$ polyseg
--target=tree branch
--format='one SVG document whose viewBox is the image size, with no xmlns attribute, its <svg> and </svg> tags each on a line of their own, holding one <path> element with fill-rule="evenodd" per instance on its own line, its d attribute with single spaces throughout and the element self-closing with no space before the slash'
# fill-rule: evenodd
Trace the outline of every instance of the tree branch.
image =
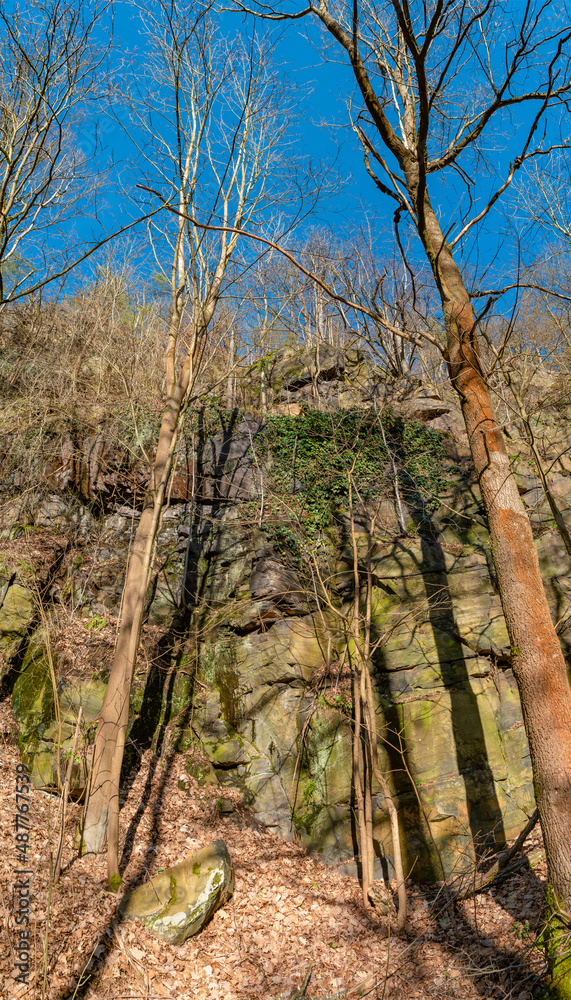
<svg viewBox="0 0 571 1000">
<path fill-rule="evenodd" d="M 153 189 L 144 185 L 136 186 L 152 194 L 161 200 L 163 208 L 175 215 L 183 214 L 195 227 L 209 231 L 235 233 L 239 235 L 258 242 L 278 252 L 291 262 L 298 270 L 324 290 L 332 299 L 343 304 L 357 312 L 365 315 L 382 325 L 386 330 L 418 346 L 425 342 L 430 343 L 444 354 L 444 348 L 437 338 L 425 332 L 420 333 L 417 337 L 387 322 L 381 314 L 375 312 L 335 291 L 317 276 L 305 268 L 289 251 L 272 241 L 260 236 L 235 227 L 202 223 L 168 204 L 161 194 Z"/>
</svg>

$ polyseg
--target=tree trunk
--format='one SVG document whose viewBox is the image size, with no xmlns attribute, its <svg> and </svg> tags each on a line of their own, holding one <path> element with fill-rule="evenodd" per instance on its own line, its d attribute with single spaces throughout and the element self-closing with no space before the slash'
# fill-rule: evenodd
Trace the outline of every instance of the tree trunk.
<svg viewBox="0 0 571 1000">
<path fill-rule="evenodd" d="M 232 410 L 234 406 L 234 377 L 235 347 L 234 329 L 232 325 L 229 334 L 228 363 L 227 390 L 226 389 L 227 401 L 227 409 Z"/>
<path fill-rule="evenodd" d="M 265 368 L 265 358 L 262 357 L 260 364 L 261 410 L 263 416 L 267 415 L 267 384 Z"/>
<path fill-rule="evenodd" d="M 136 659 L 155 542 L 160 523 L 164 498 L 173 460 L 180 414 L 190 377 L 190 363 L 187 362 L 167 401 L 163 412 L 156 456 L 153 465 L 150 488 L 135 537 L 123 593 L 123 612 L 110 675 L 98 724 L 87 804 L 80 834 L 80 849 L 82 854 L 99 852 L 104 848 L 109 826 L 109 875 L 111 883 L 118 877 L 117 852 L 120 773 L 128 722 L 129 700 Z"/>
<path fill-rule="evenodd" d="M 445 241 L 429 200 L 425 197 L 419 230 L 440 291 L 447 336 L 448 365 L 452 384 L 459 395 L 473 459 L 487 515 L 498 588 L 511 646 L 513 671 L 518 687 L 532 764 L 535 790 L 548 861 L 548 877 L 555 904 L 571 914 L 571 694 L 565 662 L 546 599 L 532 529 L 511 470 L 503 435 L 496 419 L 492 400 L 480 363 L 473 311 L 461 274 Z"/>
</svg>

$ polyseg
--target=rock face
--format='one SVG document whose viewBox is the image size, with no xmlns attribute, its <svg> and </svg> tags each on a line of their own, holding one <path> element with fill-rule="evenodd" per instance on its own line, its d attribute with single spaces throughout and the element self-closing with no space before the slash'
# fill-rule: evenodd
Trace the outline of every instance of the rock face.
<svg viewBox="0 0 571 1000">
<path fill-rule="evenodd" d="M 382 404 L 388 402 L 409 418 L 426 421 L 448 414 L 451 408 L 434 387 L 423 385 L 420 379 L 409 376 L 391 380 L 390 385 L 384 380 L 379 380 L 379 372 L 360 349 L 351 349 L 342 351 L 325 343 L 302 351 L 285 348 L 278 352 L 266 365 L 265 372 L 266 382 L 278 411 L 286 415 L 295 416 L 300 414 L 302 405 L 317 406 L 328 411 L 363 409 L 371 405 L 374 397 Z M 259 366 L 250 377 L 259 380 Z"/>
<path fill-rule="evenodd" d="M 466 453 L 460 415 L 452 401 L 412 378 L 375 385 L 371 366 L 357 350 L 343 355 L 329 349 L 277 356 L 266 374 L 279 424 L 271 447 L 264 438 L 261 418 L 220 415 L 219 427 L 210 427 L 196 447 L 196 503 L 190 508 L 179 502 L 166 512 L 157 548 L 157 567 L 148 601 L 148 621 L 163 630 L 158 662 L 138 675 L 131 701 L 131 741 L 157 748 L 169 724 L 187 758 L 187 772 L 199 782 L 237 789 L 259 823 L 356 873 L 351 757 L 352 701 L 345 625 L 354 599 L 354 555 L 346 504 L 331 515 L 327 485 L 312 493 L 301 463 L 314 456 L 318 485 L 338 459 L 333 450 L 320 465 L 319 449 L 327 446 L 323 429 L 333 415 L 376 418 L 372 396 L 391 407 L 401 430 L 393 451 L 400 464 L 402 511 L 397 510 L 390 462 L 368 455 L 362 466 L 368 492 L 378 496 L 374 529 L 366 528 L 372 504 L 354 520 L 358 573 L 371 578 L 372 669 L 380 759 L 398 806 L 405 867 L 413 879 L 430 881 L 466 870 L 481 851 L 519 833 L 534 805 L 530 762 L 481 500 Z M 13 691 L 23 753 L 38 787 L 56 787 L 58 766 L 62 771 L 80 703 L 89 723 L 95 719 L 102 697 L 106 669 L 70 682 L 63 673 L 57 680 L 59 718 L 56 725 L 53 685 L 41 632 L 35 632 L 32 596 L 10 569 L 0 580 L 0 650 L 20 670 Z M 41 516 L 71 523 L 83 541 L 51 593 L 94 629 L 119 610 L 125 563 L 138 511 L 122 505 L 81 534 L 84 513 L 73 521 L 51 497 Z M 571 564 L 555 530 L 524 441 L 511 426 L 510 446 L 520 489 L 534 528 L 546 591 L 566 656 L 571 652 Z M 570 524 L 571 472 L 567 451 L 569 411 L 541 410 L 542 439 L 555 497 Z M 391 865 L 390 827 L 381 788 L 372 788 L 377 874 Z M 325 419 L 318 434 L 303 436 L 308 403 Z M 424 432 L 427 426 L 442 433 L 443 451 L 436 453 Z M 161 907 L 170 914 L 174 903 L 164 882 Z M 353 455 L 353 439 L 338 432 L 337 440 Z M 85 767 L 73 777 L 76 791 L 85 783 Z M 288 461 L 280 439 L 292 443 Z M 301 534 L 299 520 L 310 512 Z"/>
<path fill-rule="evenodd" d="M 453 533 L 448 524 L 432 543 L 413 538 L 377 544 L 373 560 L 373 630 L 387 636 L 373 658 L 381 764 L 390 777 L 400 810 L 406 861 L 416 879 L 434 880 L 450 874 L 473 858 L 474 842 L 489 846 L 517 834 L 533 805 L 530 763 L 515 682 L 505 654 L 508 642 L 499 599 L 489 572 L 485 533 L 477 524 Z M 204 650 L 192 732 L 224 782 L 241 787 L 259 822 L 288 839 L 296 838 L 331 862 L 355 855 L 351 811 L 351 695 L 347 673 L 340 664 L 342 637 L 334 622 L 314 613 L 283 618 L 265 630 L 220 638 Z M 551 539 L 540 539 L 541 562 L 569 598 L 568 566 Z M 374 823 L 380 858 L 392 855 L 388 815 L 380 788 L 374 788 Z M 348 556 L 337 561 L 338 583 L 349 571 Z M 549 588 L 554 611 L 561 597 L 557 584 Z M 243 558 L 245 576 L 256 561 Z"/>
<path fill-rule="evenodd" d="M 119 907 L 119 915 L 125 919 L 138 919 L 157 937 L 171 944 L 180 945 L 191 936 L 198 934 L 215 912 L 226 903 L 233 893 L 234 881 L 231 861 L 225 842 L 218 840 L 178 864 L 158 874 L 149 882 L 124 895 Z"/>
<path fill-rule="evenodd" d="M 432 881 L 467 870 L 477 856 L 519 833 L 534 805 L 530 763 L 517 690 L 510 664 L 509 643 L 494 575 L 485 518 L 477 485 L 452 462 L 444 468 L 437 503 L 419 513 L 410 499 L 405 504 L 408 535 L 401 532 L 393 500 L 384 500 L 372 539 L 356 524 L 360 570 L 364 573 L 368 557 L 373 584 L 372 631 L 378 639 L 373 659 L 380 760 L 398 804 L 406 866 L 416 880 Z M 197 566 L 198 587 L 208 607 L 224 616 L 225 627 L 202 644 L 190 741 L 197 741 L 224 783 L 238 787 L 260 823 L 335 862 L 345 859 L 356 872 L 351 777 L 352 694 L 343 652 L 346 642 L 337 612 L 347 619 L 352 605 L 353 559 L 346 522 L 336 534 L 305 537 L 306 552 L 316 551 L 332 604 L 316 600 L 315 581 L 303 576 L 304 558 L 287 545 L 288 524 L 264 530 L 252 524 L 238 503 L 221 510 L 203 544 Z M 520 460 L 519 476 L 524 476 L 547 594 L 566 654 L 570 651 L 571 564 L 537 494 L 537 480 Z M 379 867 L 390 865 L 391 845 L 388 816 L 381 789 L 373 787 L 374 825 Z M 416 394 L 430 419 L 443 420 L 446 407 L 432 406 L 433 394 Z M 558 487 L 564 511 L 571 491 L 567 477 L 565 489 Z M 414 393 L 404 394 L 403 410 L 411 409 Z M 307 377 L 297 369 L 291 389 Z"/>
<path fill-rule="evenodd" d="M 13 691 L 14 712 L 19 724 L 19 741 L 23 761 L 28 766 L 33 786 L 41 790 L 56 790 L 61 788 L 73 744 L 79 708 L 83 708 L 84 725 L 89 726 L 100 711 L 106 686 L 101 680 L 93 679 L 64 685 L 60 682 L 58 686 L 58 708 L 55 710 L 54 682 L 44 633 L 40 630 L 30 638 Z M 77 744 L 76 758 L 72 767 L 70 789 L 72 795 L 79 796 L 86 788 L 90 750 L 83 732 Z"/>
</svg>

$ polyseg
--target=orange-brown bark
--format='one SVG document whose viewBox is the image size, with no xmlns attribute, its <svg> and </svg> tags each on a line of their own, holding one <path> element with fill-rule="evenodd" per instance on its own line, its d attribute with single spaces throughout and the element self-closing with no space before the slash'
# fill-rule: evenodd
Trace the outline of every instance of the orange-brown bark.
<svg viewBox="0 0 571 1000">
<path fill-rule="evenodd" d="M 459 396 L 473 459 L 487 515 L 498 587 L 510 642 L 514 675 L 518 686 L 532 763 L 537 803 L 548 857 L 550 882 L 558 898 L 571 907 L 571 707 L 571 692 L 565 662 L 546 599 L 531 525 L 512 474 L 502 431 L 497 422 L 492 398 L 480 365 L 474 316 L 462 277 L 445 242 L 427 198 L 424 208 L 426 225 L 424 231 L 425 247 L 440 291 L 446 326 L 448 362 L 451 381 Z"/>
</svg>

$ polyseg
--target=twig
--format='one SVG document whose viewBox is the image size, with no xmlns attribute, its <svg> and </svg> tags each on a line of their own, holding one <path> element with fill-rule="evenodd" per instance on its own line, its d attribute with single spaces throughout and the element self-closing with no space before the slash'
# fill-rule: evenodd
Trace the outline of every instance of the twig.
<svg viewBox="0 0 571 1000">
<path fill-rule="evenodd" d="M 535 826 L 539 818 L 539 811 L 536 809 L 512 846 L 505 852 L 500 855 L 492 867 L 473 882 L 471 886 L 455 895 L 455 900 L 461 900 L 481 891 L 491 884 L 501 871 L 505 870 L 508 863 L 521 848 L 523 844 Z"/>
<path fill-rule="evenodd" d="M 136 975 L 141 979 L 147 992 L 147 996 L 151 995 L 156 996 L 155 993 L 151 994 L 149 976 L 148 972 L 142 964 L 133 956 L 125 942 L 118 928 L 116 920 L 111 920 L 111 928 L 114 939 L 119 946 L 125 957 L 134 970 Z M 163 987 L 166 984 L 162 983 Z"/>
<path fill-rule="evenodd" d="M 301 986 L 291 994 L 289 1000 L 301 1000 L 305 997 L 307 989 L 312 974 L 313 966 L 313 962 L 309 967 L 305 977 Z"/>
</svg>

